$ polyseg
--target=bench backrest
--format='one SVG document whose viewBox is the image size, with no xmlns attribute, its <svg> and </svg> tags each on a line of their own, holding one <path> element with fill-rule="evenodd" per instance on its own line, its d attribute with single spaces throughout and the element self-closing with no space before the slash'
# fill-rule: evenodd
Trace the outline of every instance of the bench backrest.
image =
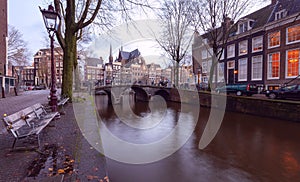
<svg viewBox="0 0 300 182">
<path fill-rule="evenodd" d="M 34 115 L 38 118 L 40 118 L 41 115 L 46 115 L 47 113 L 44 107 L 39 103 L 36 104 L 32 106 L 31 107 L 36 115 Z"/>
<path fill-rule="evenodd" d="M 68 96 L 67 98 L 65 98 L 59 101 L 57 105 L 60 106 L 62 106 L 68 102 L 69 98 Z"/>
<path fill-rule="evenodd" d="M 31 127 L 29 122 L 36 118 L 39 118 L 40 115 L 46 112 L 43 107 L 40 103 L 39 103 L 32 106 L 26 108 L 8 116 L 4 117 L 3 120 L 8 130 L 10 130 L 15 137 L 19 136 L 18 135 L 18 130 L 22 127 L 26 125 L 29 127 Z"/>
</svg>

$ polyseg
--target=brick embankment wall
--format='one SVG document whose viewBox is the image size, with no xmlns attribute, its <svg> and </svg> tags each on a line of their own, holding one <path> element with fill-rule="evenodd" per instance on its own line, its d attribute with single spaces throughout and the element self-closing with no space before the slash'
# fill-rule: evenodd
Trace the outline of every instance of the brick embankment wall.
<svg viewBox="0 0 300 182">
<path fill-rule="evenodd" d="M 217 106 L 222 104 L 217 103 L 225 100 L 220 98 L 226 97 L 226 111 L 230 111 L 254 115 L 264 117 L 274 118 L 279 119 L 291 121 L 300 122 L 300 101 L 280 100 L 273 100 L 265 98 L 249 97 L 230 95 L 224 96 L 226 95 L 213 94 L 213 95 L 216 100 L 214 107 L 219 107 Z M 191 91 L 183 91 L 179 94 L 175 88 L 170 91 L 170 100 L 176 102 L 195 103 L 195 92 Z M 211 107 L 212 93 L 199 91 L 198 93 L 199 97 L 198 97 L 200 105 L 203 107 Z"/>
</svg>

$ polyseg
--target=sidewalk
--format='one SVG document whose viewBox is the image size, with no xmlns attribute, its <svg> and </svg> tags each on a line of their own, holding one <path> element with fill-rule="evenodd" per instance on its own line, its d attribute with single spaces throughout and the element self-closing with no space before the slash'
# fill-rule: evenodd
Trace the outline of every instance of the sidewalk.
<svg viewBox="0 0 300 182">
<path fill-rule="evenodd" d="M 29 149 L 37 145 L 35 140 L 25 139 L 17 142 L 17 146 L 27 146 L 25 150 L 18 149 L 18 150 L 11 151 L 11 146 L 14 138 L 4 130 L 2 120 L 0 126 L 0 130 L 3 131 L 0 135 L 0 181 L 6 182 L 25 181 L 107 181 L 103 179 L 107 177 L 106 166 L 106 161 L 105 157 L 92 147 L 83 136 L 77 124 L 72 103 L 68 103 L 63 109 L 66 114 L 61 116 L 61 118 L 51 122 L 50 125 L 43 130 L 40 136 L 41 144 L 40 151 Z M 47 103 L 47 97 L 50 93 L 47 91 L 40 91 L 24 93 L 22 95 L 8 98 L 0 99 L 0 108 L 1 120 L 4 113 L 10 114 L 19 110 L 39 102 L 43 103 Z"/>
</svg>

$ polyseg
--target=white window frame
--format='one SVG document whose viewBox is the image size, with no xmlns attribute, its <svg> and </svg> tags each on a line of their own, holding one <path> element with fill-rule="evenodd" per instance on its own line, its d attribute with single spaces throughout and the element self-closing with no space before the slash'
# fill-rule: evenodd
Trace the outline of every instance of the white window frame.
<svg viewBox="0 0 300 182">
<path fill-rule="evenodd" d="M 202 64 L 202 73 L 208 73 L 208 66 L 207 61 L 203 61 Z"/>
<path fill-rule="evenodd" d="M 300 42 L 300 38 L 299 40 L 297 40 L 290 42 L 288 40 L 289 36 L 288 38 L 288 29 L 291 28 L 299 26 L 300 29 L 300 24 L 297 25 L 291 26 L 286 28 L 286 42 L 287 46 L 289 44 L 297 43 Z M 300 35 L 299 34 L 299 36 L 300 36 Z"/>
<path fill-rule="evenodd" d="M 243 33 L 249 30 L 248 21 L 243 21 L 245 22 L 240 22 L 238 25 L 238 31 L 239 33 Z M 242 28 L 241 30 L 241 26 L 242 24 Z"/>
<path fill-rule="evenodd" d="M 218 63 L 218 79 L 217 77 L 218 81 L 219 82 L 223 82 L 224 80 L 224 67 L 225 69 L 224 64 L 225 66 L 224 62 L 220 62 L 222 63 Z"/>
<path fill-rule="evenodd" d="M 263 50 L 263 36 L 256 36 L 258 37 L 254 37 L 252 40 L 252 52 L 259 52 Z M 255 50 L 254 49 L 256 45 L 258 45 L 261 44 L 261 49 Z M 258 43 L 256 42 L 254 41 L 258 41 Z"/>
<path fill-rule="evenodd" d="M 263 67 L 262 64 L 263 56 L 261 55 L 257 55 L 259 56 L 253 56 L 252 59 L 251 71 L 252 69 L 251 74 L 251 80 L 255 81 L 258 80 L 262 80 L 262 76 L 263 70 L 262 72 Z M 261 66 L 259 66 L 259 70 L 260 72 L 258 77 L 254 78 L 254 73 L 255 63 L 257 63 Z M 258 60 L 254 60 L 257 58 L 258 58 Z"/>
<path fill-rule="evenodd" d="M 281 31 L 274 31 L 269 33 L 268 34 L 268 43 L 267 41 L 268 45 L 269 50 L 271 48 L 275 48 L 280 46 L 281 44 Z M 271 46 L 270 45 L 270 35 L 274 33 L 278 33 L 279 32 L 279 45 Z"/>
<path fill-rule="evenodd" d="M 227 58 L 230 58 L 235 57 L 235 44 L 230 44 L 232 45 L 228 45 L 227 48 Z M 229 51 L 232 46 L 233 50 L 232 52 L 234 53 L 231 55 L 229 55 Z"/>
<path fill-rule="evenodd" d="M 225 51 L 223 48 L 222 52 L 221 52 L 221 48 L 219 48 L 218 51 L 218 53 L 221 53 L 221 57 L 220 58 L 219 60 L 223 60 L 224 59 L 224 55 Z"/>
<path fill-rule="evenodd" d="M 238 48 L 239 52 L 239 56 L 248 54 L 248 40 L 244 40 L 240 42 L 239 43 L 239 50 Z M 241 52 L 243 49 L 244 51 L 244 49 L 241 48 L 245 48 L 245 49 L 245 51 L 246 52 Z"/>
<path fill-rule="evenodd" d="M 204 59 L 208 58 L 208 53 L 206 49 L 207 48 L 203 48 L 201 51 L 201 55 L 202 59 Z"/>
<path fill-rule="evenodd" d="M 267 78 L 268 80 L 272 80 L 279 79 L 280 75 L 280 61 L 281 63 L 280 56 L 281 58 L 280 52 L 276 52 L 268 54 L 267 69 Z M 278 77 L 273 77 L 269 76 L 270 70 L 269 64 L 270 62 L 270 56 L 274 54 L 278 54 L 277 53 L 279 54 L 279 58 L 278 63 L 279 61 L 278 73 Z M 272 74 L 272 71 L 271 72 Z"/>
<path fill-rule="evenodd" d="M 241 58 L 243 59 L 239 59 L 238 62 L 238 81 L 247 81 L 247 74 L 248 66 L 248 62 L 247 58 Z M 244 62 L 246 62 L 242 64 L 246 66 L 245 72 L 247 73 L 243 73 L 242 71 L 241 64 L 242 60 Z M 245 76 L 245 78 L 242 77 L 241 79 L 241 76 Z M 242 73 L 244 74 L 241 74 Z"/>
<path fill-rule="evenodd" d="M 286 54 L 285 69 L 285 77 L 288 78 L 293 78 L 297 77 L 300 73 L 300 48 L 295 48 L 297 49 L 292 49 L 286 50 Z M 293 50 L 297 50 L 299 51 L 298 62 L 298 74 L 294 76 L 288 76 L 288 60 L 289 62 L 288 57 L 288 52 L 291 51 L 295 51 Z"/>
<path fill-rule="evenodd" d="M 283 18 L 287 16 L 287 10 L 285 9 L 282 10 L 275 13 L 275 20 L 278 20 Z"/>
</svg>

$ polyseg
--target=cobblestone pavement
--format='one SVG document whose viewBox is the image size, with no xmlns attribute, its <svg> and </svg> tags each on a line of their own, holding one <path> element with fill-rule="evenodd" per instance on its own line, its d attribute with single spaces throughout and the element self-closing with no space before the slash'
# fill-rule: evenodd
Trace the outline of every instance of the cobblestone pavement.
<svg viewBox="0 0 300 182">
<path fill-rule="evenodd" d="M 68 103 L 63 109 L 65 115 L 61 115 L 59 119 L 52 121 L 49 126 L 44 129 L 40 135 L 41 143 L 41 147 L 37 149 L 37 143 L 35 139 L 26 139 L 17 141 L 17 146 L 15 150 L 11 150 L 11 146 L 13 141 L 13 137 L 5 131 L 2 121 L 1 124 L 0 143 L 0 182 L 37 181 L 100 181 L 108 175 L 106 171 L 106 161 L 105 157 L 92 147 L 84 138 L 77 124 L 72 103 Z M 43 90 L 41 91 L 31 91 L 22 93 L 20 96 L 16 96 L 0 99 L 0 106 L 1 120 L 4 113 L 10 114 L 36 103 L 47 103 L 47 97 L 49 94 L 49 90 Z M 29 174 L 34 174 L 33 176 L 29 177 Z"/>
</svg>

